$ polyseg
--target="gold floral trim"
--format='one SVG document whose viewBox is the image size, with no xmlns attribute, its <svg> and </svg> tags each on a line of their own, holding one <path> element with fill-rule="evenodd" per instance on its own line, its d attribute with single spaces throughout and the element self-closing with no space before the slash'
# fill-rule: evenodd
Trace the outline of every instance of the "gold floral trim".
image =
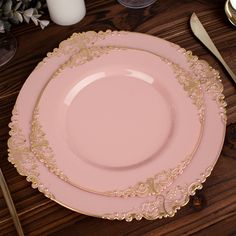
<svg viewBox="0 0 236 236">
<path fill-rule="evenodd" d="M 192 69 L 192 74 L 201 84 L 217 103 L 220 109 L 219 113 L 222 118 L 223 123 L 226 124 L 227 120 L 226 109 L 227 104 L 224 99 L 223 90 L 223 85 L 220 79 L 220 76 L 218 71 L 209 66 L 207 62 L 203 60 L 199 60 L 197 56 L 194 56 L 190 50 L 188 51 L 176 44 L 170 42 L 170 45 L 178 50 L 181 54 L 185 55 L 186 58 L 189 64 Z M 49 52 L 45 58 L 37 65 L 36 69 L 40 67 L 46 63 L 48 59 L 55 56 L 70 55 L 78 53 L 82 49 L 90 47 L 95 45 L 97 41 L 104 40 L 109 36 L 117 35 L 121 35 L 128 34 L 128 31 L 114 31 L 108 30 L 104 32 L 102 31 L 97 32 L 93 31 L 89 31 L 80 33 L 75 33 L 69 38 L 63 41 L 59 45 L 59 47 L 54 49 L 53 52 Z"/>
<path fill-rule="evenodd" d="M 205 60 L 199 60 L 198 57 L 193 55 L 192 51 L 187 51 L 179 46 L 174 44 L 171 45 L 178 50 L 181 54 L 185 55 L 185 57 L 191 69 L 191 74 L 196 80 L 200 81 L 202 87 L 207 93 L 211 95 L 212 99 L 218 104 L 219 109 L 219 113 L 222 119 L 222 121 L 225 125 L 227 122 L 227 114 L 226 110 L 227 104 L 225 100 L 225 97 L 223 93 L 224 88 L 221 80 L 219 72 L 211 67 Z"/>
<path fill-rule="evenodd" d="M 179 83 L 187 93 L 188 97 L 191 99 L 193 104 L 197 107 L 200 123 L 202 123 L 204 122 L 205 112 L 205 107 L 203 94 L 200 81 L 195 79 L 190 73 L 180 68 L 180 67 L 178 64 L 174 63 L 167 59 L 161 57 L 163 61 L 167 62 L 166 63 L 171 65 L 174 72 Z"/>
<path fill-rule="evenodd" d="M 32 188 L 36 189 L 37 187 L 40 192 L 41 192 L 47 197 L 51 199 L 54 199 L 54 195 L 50 193 L 49 189 L 48 188 L 44 186 L 44 184 L 39 181 L 39 173 L 37 164 L 37 160 L 31 152 L 26 142 L 26 140 L 18 124 L 18 114 L 16 110 L 16 108 L 14 108 L 12 112 L 12 115 L 11 122 L 9 125 L 10 129 L 11 129 L 9 133 L 10 137 L 8 141 L 8 161 L 12 163 L 17 170 L 19 174 L 23 176 L 27 176 L 26 180 L 29 182 L 32 182 Z"/>
<path fill-rule="evenodd" d="M 49 144 L 48 140 L 44 137 L 46 136 L 39 121 L 39 110 L 37 106 L 34 110 L 32 120 L 31 131 L 30 136 L 31 150 L 40 162 L 44 163 L 44 164 L 49 170 L 51 172 L 58 176 L 61 179 L 72 184 L 67 177 L 57 166 L 53 151 Z M 56 72 L 52 75 L 51 79 L 55 79 L 57 75 L 61 73 L 64 69 L 69 68 L 73 68 L 79 65 L 85 64 L 87 62 L 95 58 L 107 53 L 111 50 L 121 50 L 120 48 L 112 47 L 103 47 L 105 48 L 97 47 L 93 47 L 93 49 L 89 48 L 84 48 L 74 55 L 64 64 L 58 68 Z M 73 186 L 78 187 L 84 189 L 83 187 L 73 184 Z M 91 189 L 86 191 L 93 192 Z"/>
<path fill-rule="evenodd" d="M 124 50 L 124 49 L 116 47 L 111 47 L 111 46 L 109 47 L 97 47 L 87 48 L 85 47 L 81 49 L 78 53 L 73 54 L 67 62 L 60 66 L 59 67 L 54 73 L 49 81 L 52 79 L 57 78 L 55 77 L 61 73 L 61 72 L 67 68 L 73 68 L 77 66 L 82 65 L 88 62 L 105 54 L 107 54 L 112 50 L 118 50 L 116 51 Z"/>
<path fill-rule="evenodd" d="M 58 48 L 56 48 L 51 52 L 47 53 L 47 57 L 45 57 L 41 62 L 40 61 L 36 67 L 36 69 L 40 68 L 43 65 L 52 57 L 53 57 L 57 56 L 58 57 L 66 55 L 73 55 L 79 52 L 80 52 L 81 49 L 85 49 L 89 46 L 93 46 L 97 41 L 102 40 L 103 40 L 108 36 L 126 34 L 129 32 L 121 31 L 114 31 L 108 30 L 104 32 L 102 31 L 97 32 L 93 31 L 90 31 L 78 33 L 73 33 L 72 36 L 65 40 L 60 43 Z"/>
<path fill-rule="evenodd" d="M 143 197 L 155 195 L 159 194 L 172 184 L 177 177 L 183 173 L 184 169 L 188 166 L 192 159 L 200 143 L 200 139 L 203 131 L 203 125 L 202 125 L 198 141 L 192 153 L 185 158 L 177 167 L 168 169 L 161 172 L 157 174 L 153 177 L 149 178 L 144 182 L 140 182 L 135 185 L 123 190 L 117 190 L 102 192 L 86 188 L 74 183 L 57 167 L 56 162 L 53 151 L 45 137 L 46 135 L 43 131 L 39 121 L 39 117 L 38 108 L 36 108 L 34 112 L 32 123 L 32 131 L 30 136 L 31 142 L 31 149 L 34 154 L 39 161 L 45 164 L 49 171 L 55 174 L 60 178 L 75 187 L 85 191 L 101 195 L 112 197 L 121 197 L 125 198 L 132 197 Z"/>
<path fill-rule="evenodd" d="M 133 219 L 140 220 L 143 218 L 150 220 L 160 219 L 164 217 L 173 217 L 180 208 L 188 203 L 190 196 L 195 195 L 197 189 L 201 189 L 203 184 L 211 173 L 213 167 L 208 167 L 205 172 L 201 175 L 199 179 L 188 185 L 182 187 L 177 185 L 174 189 L 167 191 L 166 195 L 159 195 L 155 196 L 154 200 L 145 202 L 141 204 L 141 206 L 126 212 L 122 212 L 110 213 L 102 215 L 92 215 L 95 217 L 112 220 L 125 220 L 128 222 L 132 221 Z M 18 114 L 14 108 L 12 117 L 11 122 L 8 126 L 11 128 L 9 141 L 8 142 L 9 151 L 9 155 L 8 159 L 15 167 L 20 175 L 26 176 L 27 181 L 32 182 L 32 188 L 37 188 L 41 192 L 48 198 L 67 208 L 80 213 L 84 214 L 91 215 L 90 213 L 80 212 L 76 209 L 70 207 L 57 200 L 51 192 L 41 182 L 37 163 L 38 161 L 30 151 L 30 150 L 26 143 L 26 140 L 18 124 Z"/>
<path fill-rule="evenodd" d="M 159 194 L 172 184 L 177 177 L 182 174 L 184 170 L 188 165 L 190 162 L 192 158 L 192 156 L 188 156 L 185 160 L 180 163 L 177 167 L 169 169 L 170 170 L 165 170 L 157 174 L 153 177 L 149 178 L 144 182 L 140 182 L 135 185 L 128 188 L 124 190 L 109 191 L 107 194 L 113 197 L 121 197 L 125 198 L 132 197 L 143 197 L 155 195 Z"/>
<path fill-rule="evenodd" d="M 149 220 L 160 219 L 164 217 L 173 217 L 175 214 L 181 207 L 186 205 L 189 201 L 190 196 L 194 196 L 197 190 L 203 188 L 202 184 L 206 181 L 207 177 L 211 174 L 213 167 L 208 167 L 204 173 L 202 173 L 199 179 L 189 185 L 183 186 L 178 186 L 166 192 L 166 195 L 157 195 L 153 201 L 149 201 L 141 204 L 141 206 L 127 212 L 118 213 L 118 212 L 110 214 L 111 213 L 105 214 L 101 217 L 104 219 L 115 220 L 125 220 L 128 222 L 132 221 L 133 219 L 140 220 L 143 218 Z"/>
<path fill-rule="evenodd" d="M 192 101 L 198 110 L 201 126 L 198 139 L 191 154 L 187 155 L 185 158 L 177 167 L 162 171 L 153 177 L 147 179 L 143 182 L 139 182 L 133 186 L 128 187 L 127 189 L 119 190 L 115 190 L 103 192 L 90 189 L 81 186 L 77 183 L 72 182 L 58 167 L 56 161 L 53 151 L 46 137 L 39 120 L 39 110 L 36 105 L 32 119 L 32 127 L 30 136 L 31 144 L 31 149 L 40 162 L 45 164 L 49 171 L 57 175 L 61 179 L 67 182 L 73 186 L 88 192 L 113 197 L 122 197 L 126 198 L 131 197 L 142 197 L 160 194 L 164 190 L 173 183 L 176 178 L 181 175 L 192 159 L 200 143 L 200 139 L 202 135 L 203 129 L 204 114 L 205 108 L 203 94 L 201 90 L 200 82 L 198 80 L 194 80 L 188 73 L 183 70 L 176 64 L 162 57 L 160 57 L 162 61 L 172 68 L 179 83 L 187 93 L 188 96 Z M 61 72 L 67 68 L 73 68 L 77 66 L 82 65 L 95 58 L 108 53 L 112 50 L 125 50 L 125 48 L 119 48 L 109 46 L 111 47 L 98 47 L 84 48 L 70 58 L 66 63 L 59 67 L 57 71 L 52 75 L 51 79 L 55 79 Z"/>
<path fill-rule="evenodd" d="M 223 123 L 226 124 L 227 122 L 226 108 L 227 104 L 224 99 L 226 98 L 223 94 L 223 85 L 218 71 L 212 68 L 207 62 L 203 60 L 199 60 L 197 56 L 194 56 L 190 50 L 188 51 L 173 43 L 170 43 L 171 46 L 176 48 L 179 52 L 185 55 L 190 66 L 192 74 L 201 84 L 204 89 L 211 95 L 214 101 L 216 101 L 220 109 L 219 113 L 222 118 Z M 103 40 L 107 37 L 113 35 L 122 35 L 130 32 L 124 31 L 114 31 L 108 30 L 104 32 L 102 31 L 97 32 L 91 31 L 81 33 L 77 33 L 73 34 L 69 40 L 72 42 L 65 40 L 60 44 L 59 48 L 63 53 L 67 52 L 66 48 L 70 47 L 70 50 L 74 50 L 73 49 L 76 45 L 78 50 L 80 44 L 80 48 L 92 46 L 99 40 Z M 71 43 L 71 48 L 70 46 Z"/>
<path fill-rule="evenodd" d="M 131 211 L 122 213 L 106 214 L 102 217 L 105 219 L 109 219 L 114 220 L 114 219 L 130 221 L 133 219 L 139 220 L 143 218 L 151 220 L 164 217 L 172 217 L 180 208 L 188 203 L 190 195 L 194 195 L 196 190 L 202 188 L 202 184 L 211 173 L 212 167 L 209 167 L 201 177 L 196 181 L 188 186 L 184 187 L 177 186 L 174 190 L 168 192 L 169 201 L 163 200 L 162 195 L 155 197 L 159 202 L 154 201 L 145 203 L 140 207 Z M 9 152 L 8 160 L 13 164 L 21 175 L 27 176 L 27 181 L 32 181 L 32 188 L 37 188 L 47 197 L 70 209 L 78 212 L 78 210 L 69 207 L 57 201 L 44 185 L 38 180 L 40 178 L 37 167 L 37 160 L 31 152 L 29 147 L 27 146 L 26 141 L 18 124 L 16 110 L 14 109 L 11 123 L 8 125 L 11 129 L 10 134 L 11 136 L 8 142 Z M 200 60 L 195 56 L 192 56 L 191 52 L 181 48 L 175 44 L 172 45 L 185 54 L 191 67 L 194 68 L 196 78 L 200 80 L 203 87 L 213 98 L 218 103 L 223 122 L 226 123 L 227 119 L 226 114 L 226 103 L 224 100 L 224 95 L 222 94 L 223 88 L 218 72 L 210 67 L 207 62 Z M 96 40 L 102 40 L 106 38 L 106 36 L 114 34 L 123 34 L 128 32 L 114 32 L 110 31 L 96 33 L 92 31 L 79 34 L 74 34 L 69 38 L 73 42 L 74 46 L 66 40 L 61 43 L 59 47 L 52 52 L 47 54 L 47 56 L 43 61 L 39 63 L 37 67 L 45 64 L 48 59 L 53 56 L 61 56 L 61 55 L 79 51 L 85 44 L 81 43 L 80 36 L 91 45 L 95 44 Z M 174 200 L 174 196 L 182 192 L 182 203 L 180 199 Z M 203 71 L 202 76 L 197 72 L 198 70 Z M 204 71 L 203 67 L 205 67 L 208 72 Z M 203 66 L 199 70 L 199 66 Z M 170 205 L 166 205 L 168 201 Z"/>
<path fill-rule="evenodd" d="M 38 121 L 38 117 L 39 115 L 37 107 L 34 111 L 33 120 L 32 118 L 31 135 L 30 133 L 31 141 L 31 150 L 36 157 L 39 161 L 45 164 L 49 171 L 55 174 L 63 180 L 67 181 L 68 179 L 64 174 L 63 172 L 58 169 L 56 163 L 53 152 L 52 148 L 50 147 L 48 142 L 45 138 L 45 134 L 42 130 L 42 127 Z"/>
<path fill-rule="evenodd" d="M 32 131 L 30 136 L 31 142 L 31 150 L 39 161 L 45 164 L 49 171 L 53 173 L 66 182 L 75 187 L 85 191 L 105 196 L 114 197 L 121 197 L 125 198 L 132 197 L 143 197 L 155 195 L 159 194 L 172 184 L 177 177 L 183 173 L 184 169 L 188 166 L 192 159 L 200 143 L 200 139 L 202 135 L 203 129 L 203 125 L 202 125 L 198 141 L 192 153 L 185 158 L 177 167 L 168 169 L 161 172 L 157 174 L 153 177 L 149 178 L 144 182 L 140 182 L 135 185 L 123 190 L 115 190 L 103 192 L 93 190 L 76 184 L 69 179 L 57 166 L 53 151 L 45 137 L 46 135 L 43 131 L 39 119 L 38 108 L 36 108 L 33 116 L 32 125 Z"/>
</svg>

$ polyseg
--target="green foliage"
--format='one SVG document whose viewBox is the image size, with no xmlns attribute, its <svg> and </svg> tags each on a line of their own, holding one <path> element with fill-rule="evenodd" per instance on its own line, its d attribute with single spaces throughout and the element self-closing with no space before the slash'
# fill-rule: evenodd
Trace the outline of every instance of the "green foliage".
<svg viewBox="0 0 236 236">
<path fill-rule="evenodd" d="M 42 20 L 38 19 L 42 16 L 43 12 L 43 10 L 42 10 L 46 5 L 45 0 L 0 0 L 0 33 L 3 33 L 10 30 L 12 24 L 19 24 L 25 21 L 25 22 L 29 23 L 31 19 L 31 21 L 35 22 L 33 23 L 38 26 L 39 25 L 43 30 L 49 23 L 50 22 L 46 20 Z"/>
</svg>

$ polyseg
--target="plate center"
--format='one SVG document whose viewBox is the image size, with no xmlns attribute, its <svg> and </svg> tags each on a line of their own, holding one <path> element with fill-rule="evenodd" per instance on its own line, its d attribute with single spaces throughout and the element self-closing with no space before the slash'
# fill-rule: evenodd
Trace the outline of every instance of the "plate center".
<svg viewBox="0 0 236 236">
<path fill-rule="evenodd" d="M 68 91 L 73 94 L 73 98 L 68 107 L 66 118 L 66 138 L 69 146 L 76 156 L 93 165 L 105 168 L 122 168 L 139 165 L 151 159 L 155 155 L 162 150 L 171 135 L 173 115 L 171 109 L 171 105 L 168 99 L 168 95 L 161 87 L 158 90 L 151 86 L 150 81 L 145 81 L 138 78 L 131 77 L 127 75 L 109 75 L 89 83 L 82 80 L 74 87 L 83 88 L 76 91 Z"/>
</svg>

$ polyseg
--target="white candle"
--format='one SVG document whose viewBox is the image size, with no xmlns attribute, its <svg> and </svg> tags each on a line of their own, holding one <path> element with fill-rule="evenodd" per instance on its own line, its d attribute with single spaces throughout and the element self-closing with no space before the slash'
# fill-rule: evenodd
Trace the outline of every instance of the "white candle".
<svg viewBox="0 0 236 236">
<path fill-rule="evenodd" d="M 86 10 L 84 0 L 47 0 L 47 4 L 50 15 L 51 20 L 57 24 L 62 25 L 71 25 L 76 23 L 80 21 L 85 16 Z"/>
<path fill-rule="evenodd" d="M 230 0 L 230 2 L 233 8 L 236 10 L 236 0 Z"/>
</svg>

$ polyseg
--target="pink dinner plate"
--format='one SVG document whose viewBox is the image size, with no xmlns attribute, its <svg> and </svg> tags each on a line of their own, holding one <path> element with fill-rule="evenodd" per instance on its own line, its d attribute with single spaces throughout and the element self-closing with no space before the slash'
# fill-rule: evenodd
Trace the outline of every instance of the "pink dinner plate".
<svg viewBox="0 0 236 236">
<path fill-rule="evenodd" d="M 194 194 L 196 190 L 202 187 L 202 184 L 210 174 L 219 156 L 224 140 L 226 121 L 226 117 L 224 97 L 222 93 L 223 87 L 220 81 L 218 72 L 213 69 L 205 62 L 199 60 L 189 52 L 172 43 L 159 38 L 143 34 L 127 32 L 116 32 L 109 31 L 105 32 L 88 32 L 80 34 L 75 34 L 69 39 L 64 41 L 37 66 L 26 81 L 17 99 L 10 125 L 9 154 L 9 161 L 13 163 L 21 175 L 27 176 L 27 180 L 32 182 L 32 187 L 37 188 L 49 198 L 68 208 L 78 212 L 107 219 L 124 219 L 128 221 L 144 218 L 149 219 L 155 219 L 164 217 L 173 216 L 177 210 L 188 202 L 189 196 Z M 180 66 L 194 78 L 200 82 L 204 96 L 206 106 L 205 111 L 204 130 L 200 144 L 191 162 L 180 176 L 166 189 L 161 194 L 147 197 L 141 197 L 125 198 L 104 196 L 81 190 L 67 183 L 49 171 L 45 165 L 37 159 L 31 151 L 30 146 L 29 137 L 31 130 L 31 124 L 33 112 L 41 93 L 55 71 L 85 46 L 89 47 L 94 45 L 99 46 L 116 46 L 144 50 L 166 58 Z M 159 179 L 168 179 L 168 173 L 163 173 Z"/>
<path fill-rule="evenodd" d="M 62 67 L 58 69 L 44 90 L 36 108 L 32 125 L 31 142 L 31 148 L 36 157 L 44 163 L 49 170 L 74 186 L 87 191 L 107 195 L 117 192 L 126 192 L 128 188 L 131 196 L 140 195 L 135 191 L 131 191 L 132 186 L 136 186 L 156 178 L 160 174 L 175 168 L 180 174 L 190 161 L 199 146 L 203 130 L 203 120 L 204 102 L 200 83 L 183 70 L 172 63 L 146 51 L 140 51 L 133 49 L 107 48 L 99 48 L 93 47 L 86 50 L 86 56 L 83 50 L 76 54 Z M 184 85 L 194 84 L 191 89 L 198 95 L 192 98 L 193 92 L 185 88 Z M 157 189 L 146 194 L 159 194 L 166 186 L 161 189 Z M 196 98 L 201 106 L 195 104 Z M 177 173 L 172 179 L 177 178 Z M 166 185 L 171 185 L 167 180 Z M 186 163 L 183 167 L 182 163 Z"/>
</svg>

